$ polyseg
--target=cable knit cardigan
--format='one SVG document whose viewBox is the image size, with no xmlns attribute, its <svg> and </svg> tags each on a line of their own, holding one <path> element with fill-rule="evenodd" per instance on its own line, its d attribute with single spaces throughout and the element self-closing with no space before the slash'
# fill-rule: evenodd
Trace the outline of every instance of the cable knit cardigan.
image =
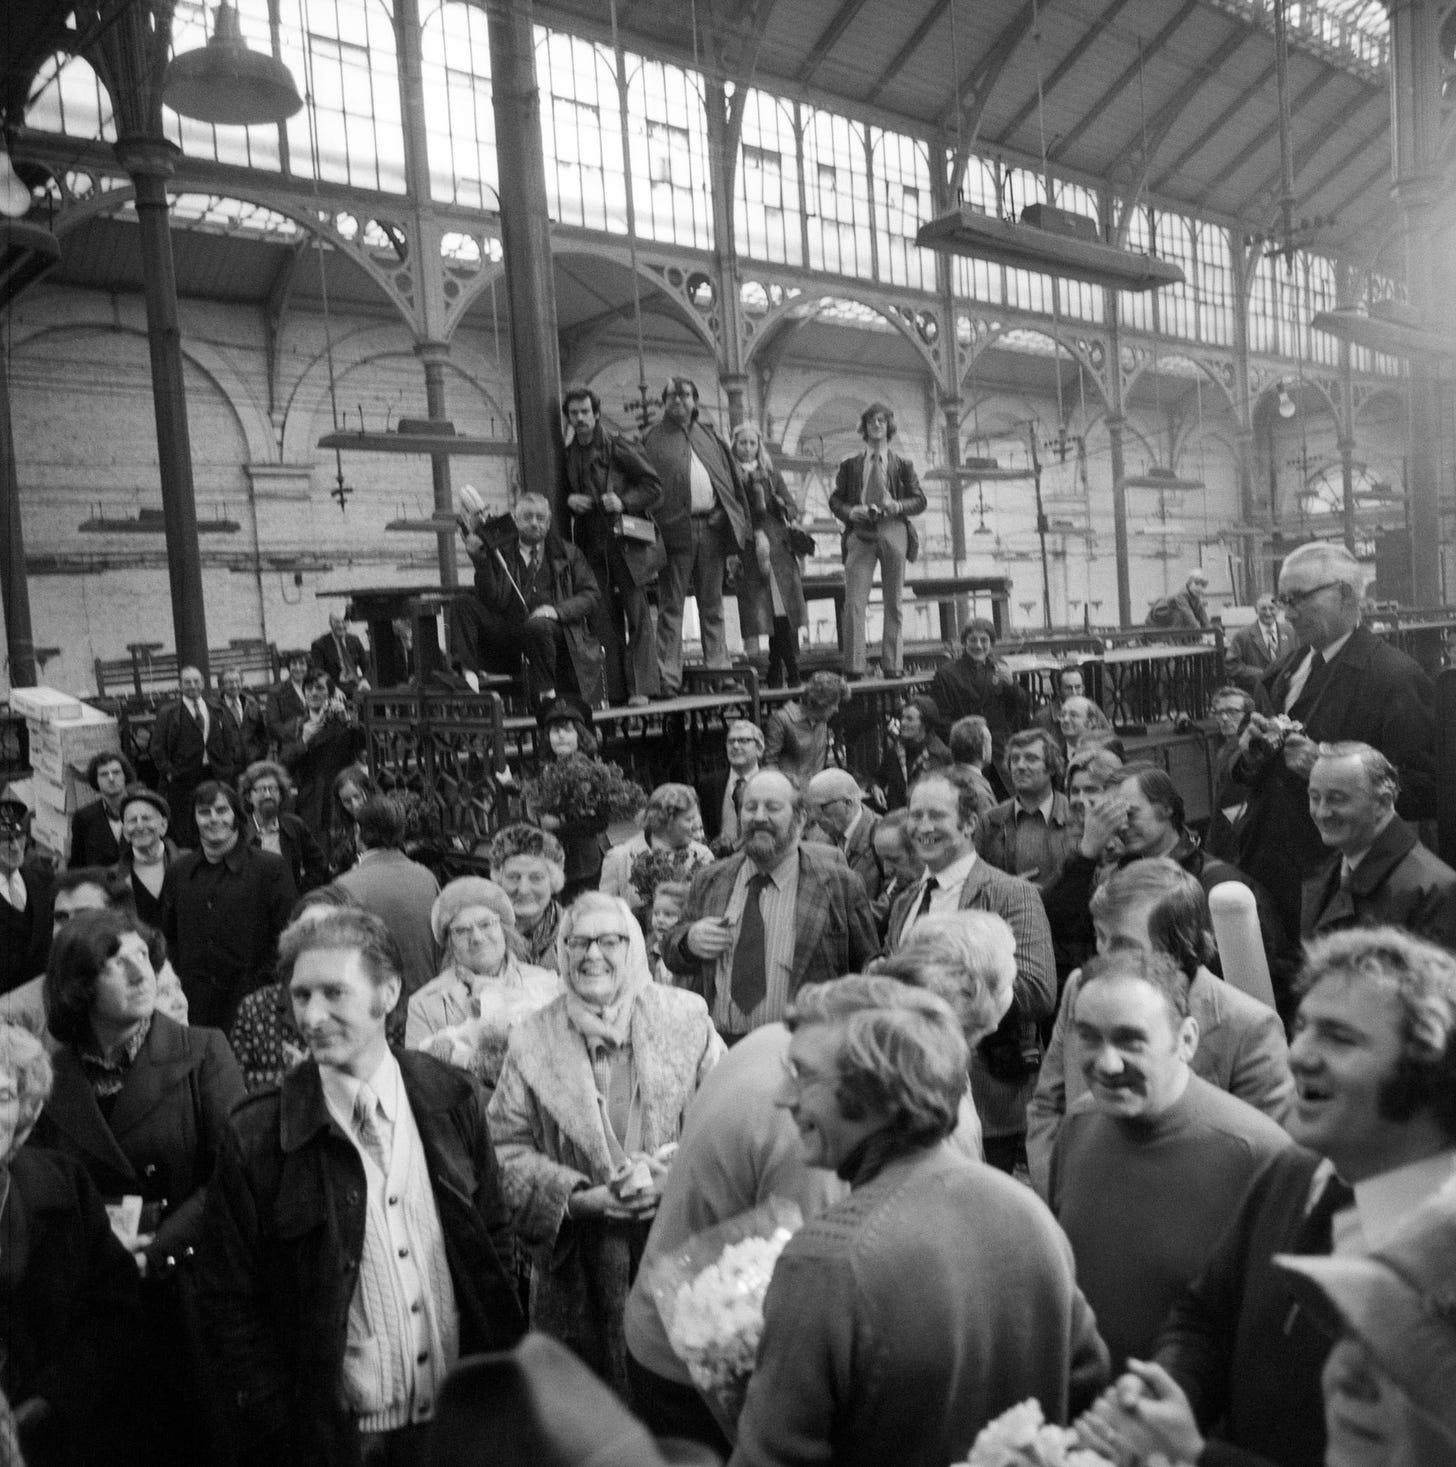
<svg viewBox="0 0 1456 1467">
<path fill-rule="evenodd" d="M 648 1231 L 648 1223 L 568 1220 L 568 1198 L 578 1188 L 607 1181 L 613 1172 L 585 1041 L 568 1019 L 565 996 L 519 1022 L 511 1032 L 505 1062 L 488 1113 L 513 1227 L 532 1253 L 532 1325 L 565 1341 L 617 1389 L 626 1391 L 623 1310 Z M 725 1050 L 701 997 L 688 991 L 651 984 L 638 991 L 630 1026 L 632 1057 L 641 1106 L 641 1149 L 650 1152 L 678 1139 L 689 1103 Z"/>
</svg>

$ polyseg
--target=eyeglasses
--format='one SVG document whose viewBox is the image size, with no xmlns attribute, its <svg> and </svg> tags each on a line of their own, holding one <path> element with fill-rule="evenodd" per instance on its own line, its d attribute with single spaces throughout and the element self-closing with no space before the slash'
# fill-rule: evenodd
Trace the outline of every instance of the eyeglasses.
<svg viewBox="0 0 1456 1467">
<path fill-rule="evenodd" d="M 602 955 L 610 959 L 619 955 L 629 945 L 629 938 L 625 935 L 617 933 L 608 933 L 591 936 L 573 936 L 565 939 L 566 949 L 575 957 L 585 956 L 594 943 L 598 947 Z"/>
<path fill-rule="evenodd" d="M 1225 718 L 1238 718 L 1242 717 L 1244 711 L 1242 707 L 1237 707 L 1227 706 L 1225 707 L 1216 707 L 1213 711 L 1215 717 L 1220 719 Z"/>
<path fill-rule="evenodd" d="M 1327 582 L 1315 587 L 1301 591 L 1281 592 L 1274 597 L 1275 604 L 1280 607 L 1291 608 L 1301 605 L 1313 597 L 1327 590 L 1342 586 L 1342 582 Z"/>
<path fill-rule="evenodd" d="M 501 920 L 493 916 L 469 923 L 452 924 L 449 929 L 451 936 L 464 939 L 475 936 L 487 937 L 493 935 L 501 930 Z"/>
</svg>

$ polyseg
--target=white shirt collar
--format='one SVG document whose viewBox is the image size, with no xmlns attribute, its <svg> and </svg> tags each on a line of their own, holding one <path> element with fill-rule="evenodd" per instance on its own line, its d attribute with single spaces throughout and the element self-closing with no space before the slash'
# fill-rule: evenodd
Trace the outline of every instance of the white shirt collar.
<svg viewBox="0 0 1456 1467">
<path fill-rule="evenodd" d="M 855 834 L 860 827 L 865 817 L 865 812 L 862 805 L 842 837 L 843 844 L 847 847 L 851 842 Z"/>
<path fill-rule="evenodd" d="M 967 853 L 937 873 L 926 869 L 919 884 L 921 891 L 931 877 L 935 878 L 939 890 L 959 889 L 968 878 L 978 859 L 976 850 L 972 847 Z"/>
<path fill-rule="evenodd" d="M 1328 663 L 1334 659 L 1350 639 L 1353 634 L 1353 629 L 1320 650 L 1325 662 Z"/>
<path fill-rule="evenodd" d="M 328 1107 L 347 1134 L 352 1134 L 354 1108 L 361 1085 L 367 1083 L 377 1099 L 388 1121 L 392 1124 L 397 1121 L 402 1100 L 402 1075 L 397 1061 L 391 1052 L 386 1051 L 385 1057 L 372 1075 L 365 1081 L 328 1066 L 319 1066 L 320 1080 Z"/>
</svg>

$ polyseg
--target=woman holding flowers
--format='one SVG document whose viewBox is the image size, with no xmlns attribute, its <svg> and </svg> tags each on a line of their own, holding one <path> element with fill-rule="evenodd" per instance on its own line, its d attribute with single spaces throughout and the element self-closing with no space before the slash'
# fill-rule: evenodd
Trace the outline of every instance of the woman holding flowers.
<svg viewBox="0 0 1456 1467">
<path fill-rule="evenodd" d="M 524 945 L 516 931 L 515 913 L 508 895 L 495 881 L 467 875 L 448 883 L 434 902 L 430 919 L 435 940 L 449 956 L 443 971 L 409 998 L 406 1034 L 406 1047 L 424 1050 L 473 1072 L 490 1093 L 495 1087 L 504 1059 L 508 1034 L 517 1021 L 558 997 L 562 986 L 556 972 L 523 962 Z"/>
<path fill-rule="evenodd" d="M 566 993 L 516 1024 L 508 1040 L 505 1062 L 490 1106 L 489 1119 L 514 1228 L 532 1252 L 531 1325 L 563 1340 L 619 1392 L 627 1392 L 623 1320 L 625 1304 L 688 1105 L 724 1050 L 700 996 L 651 982 L 642 932 L 624 900 L 589 892 L 568 909 L 560 926 L 559 957 Z"/>
<path fill-rule="evenodd" d="M 659 880 L 686 880 L 696 868 L 710 863 L 714 856 L 702 840 L 703 825 L 698 795 L 690 785 L 666 782 L 653 790 L 640 816 L 641 832 L 610 850 L 603 863 L 599 890 L 627 900 L 640 920 L 650 908 L 653 888 Z M 641 872 L 646 881 L 634 880 L 634 870 L 640 857 L 652 852 L 663 859 L 643 864 Z"/>
</svg>

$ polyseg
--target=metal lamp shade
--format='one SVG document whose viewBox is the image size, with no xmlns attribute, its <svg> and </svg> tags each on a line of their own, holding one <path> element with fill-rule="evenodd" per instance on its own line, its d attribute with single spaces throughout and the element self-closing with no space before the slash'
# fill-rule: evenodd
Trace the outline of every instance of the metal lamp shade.
<svg viewBox="0 0 1456 1467">
<path fill-rule="evenodd" d="M 205 47 L 176 56 L 167 68 L 163 88 L 163 103 L 180 115 L 216 125 L 246 126 L 280 122 L 297 113 L 303 104 L 288 68 L 272 56 L 250 50 L 243 39 L 236 11 L 226 2 L 216 9 L 214 32 Z"/>
</svg>

